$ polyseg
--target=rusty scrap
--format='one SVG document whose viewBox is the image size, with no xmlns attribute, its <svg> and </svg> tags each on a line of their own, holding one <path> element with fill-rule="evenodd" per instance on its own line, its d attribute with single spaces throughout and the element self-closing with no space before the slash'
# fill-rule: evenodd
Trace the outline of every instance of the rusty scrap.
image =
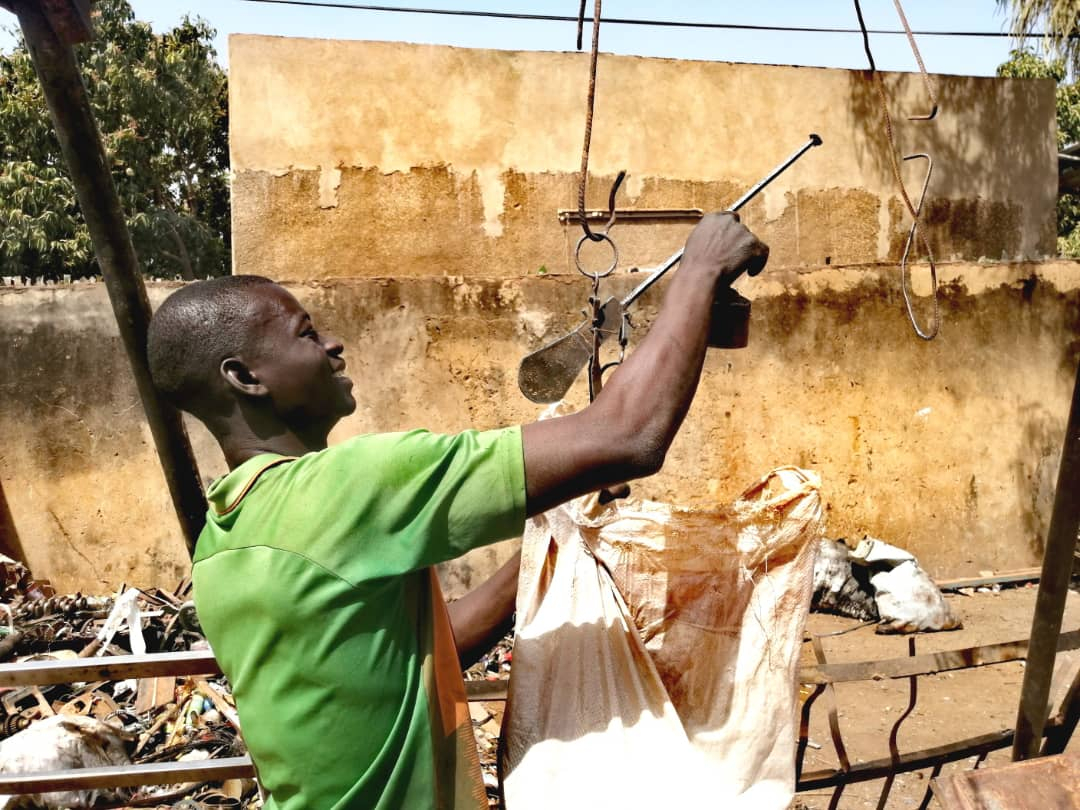
<svg viewBox="0 0 1080 810">
<path fill-rule="evenodd" d="M 1080 754 L 1073 752 L 1036 760 L 977 770 L 963 771 L 934 779 L 931 786 L 943 810 L 994 810 L 998 808 L 1053 808 L 1064 810 L 1080 808 Z"/>
<path fill-rule="evenodd" d="M 33 774 L 8 774 L 0 761 L 0 794 L 38 794 L 62 786 L 64 791 L 143 786 L 138 792 L 126 790 L 121 794 L 131 806 L 184 800 L 198 807 L 260 808 L 253 767 L 239 733 L 239 721 L 230 690 L 200 632 L 190 604 L 163 590 L 135 591 L 121 587 L 117 597 L 75 595 L 42 597 L 40 588 L 15 595 L 7 610 L 9 632 L 3 638 L 10 662 L 0 664 L 0 739 L 32 728 L 36 722 L 59 714 L 93 718 L 117 728 L 130 740 L 134 764 Z M 147 654 L 132 655 L 132 647 L 147 647 Z"/>
</svg>

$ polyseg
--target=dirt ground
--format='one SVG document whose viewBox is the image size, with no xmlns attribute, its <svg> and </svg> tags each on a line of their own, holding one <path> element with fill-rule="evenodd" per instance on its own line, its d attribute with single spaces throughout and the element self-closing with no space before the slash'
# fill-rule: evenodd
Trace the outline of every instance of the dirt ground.
<svg viewBox="0 0 1080 810">
<path fill-rule="evenodd" d="M 901 727 L 897 742 L 902 754 L 1014 727 L 1024 669 L 1023 662 L 1013 662 L 919 678 L 917 706 Z M 992 592 L 945 595 L 965 625 L 960 630 L 916 635 L 916 654 L 928 653 L 1017 640 L 1029 636 L 1037 588 L 1032 585 Z M 908 706 L 909 686 L 906 680 L 837 684 L 836 695 L 842 737 L 852 764 L 889 756 L 888 737 L 893 724 Z M 872 626 L 859 627 L 855 620 L 813 612 L 808 619 L 806 633 L 822 635 L 858 627 L 850 632 L 822 638 L 829 663 L 877 660 L 908 656 L 907 636 L 876 635 Z M 828 726 L 828 694 L 823 694 L 813 706 L 809 739 L 821 748 L 807 748 L 804 772 L 839 767 Z M 473 706 L 481 757 L 493 781 L 495 749 L 504 704 L 493 702 Z M 928 789 L 928 771 L 897 775 L 885 806 L 890 810 L 919 808 Z M 836 807 L 847 810 L 877 807 L 884 780 L 877 780 L 846 786 Z M 1052 699 L 1055 710 L 1080 664 L 1080 650 L 1058 655 Z M 790 810 L 824 810 L 829 807 L 832 789 L 798 794 Z M 1080 594 L 1070 592 L 1063 624 L 1063 632 L 1080 628 Z M 1009 748 L 992 753 L 982 767 L 1009 762 Z M 973 767 L 974 759 L 944 766 L 943 774 Z M 811 646 L 806 642 L 802 653 L 805 664 L 815 662 Z M 1075 737 L 1068 750 L 1080 750 L 1080 742 Z M 929 808 L 940 807 L 936 800 L 930 800 Z"/>
<path fill-rule="evenodd" d="M 1024 669 L 1021 661 L 918 678 L 917 707 L 901 727 L 897 740 L 900 752 L 909 752 L 1014 727 Z M 963 630 L 916 635 L 916 654 L 1011 641 L 1028 637 L 1035 604 L 1035 585 L 999 591 L 946 595 L 951 605 L 964 621 Z M 909 688 L 907 679 L 836 685 L 840 729 L 852 764 L 889 756 L 888 737 L 892 726 L 908 705 Z M 909 655 L 906 637 L 876 635 L 870 626 L 822 639 L 829 663 L 875 660 Z M 807 748 L 804 772 L 838 767 L 828 726 L 828 694 L 823 694 L 812 707 L 810 737 L 821 749 Z M 926 792 L 930 772 L 915 772 L 897 776 L 885 807 L 890 808 L 918 808 Z M 884 781 L 878 780 L 846 786 L 837 807 L 851 810 L 876 807 Z M 1080 651 L 1058 654 L 1052 698 L 1055 710 L 1080 664 Z M 824 634 L 858 625 L 853 619 L 811 613 L 807 625 L 807 633 Z M 791 807 L 823 810 L 829 806 L 832 790 L 799 794 Z M 1070 592 L 1062 628 L 1065 632 L 1080 627 L 1080 594 Z M 1009 748 L 991 754 L 983 767 L 1007 763 L 1010 758 Z M 942 773 L 971 768 L 975 760 L 946 765 Z M 815 659 L 808 643 L 802 653 L 807 664 Z M 1080 748 L 1075 736 L 1068 750 Z M 928 807 L 941 807 L 934 799 Z"/>
</svg>

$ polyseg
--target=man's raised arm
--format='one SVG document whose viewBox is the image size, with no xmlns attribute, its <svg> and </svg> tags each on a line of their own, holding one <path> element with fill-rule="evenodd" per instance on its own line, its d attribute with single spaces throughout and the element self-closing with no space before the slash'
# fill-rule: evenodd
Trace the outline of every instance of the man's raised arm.
<svg viewBox="0 0 1080 810">
<path fill-rule="evenodd" d="M 579 413 L 523 426 L 523 439 L 528 515 L 535 515 L 577 496 L 618 483 L 657 473 L 693 399 L 705 357 L 714 292 L 721 283 L 730 283 L 743 270 L 759 270 L 768 259 L 768 249 L 731 213 L 707 215 L 689 236 L 681 265 L 669 283 L 660 313 L 642 343 L 614 373 L 594 402 Z"/>
</svg>

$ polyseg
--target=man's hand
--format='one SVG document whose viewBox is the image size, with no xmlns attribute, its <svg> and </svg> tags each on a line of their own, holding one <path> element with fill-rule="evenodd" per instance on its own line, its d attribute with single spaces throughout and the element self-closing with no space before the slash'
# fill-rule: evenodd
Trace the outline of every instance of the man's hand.
<svg viewBox="0 0 1080 810">
<path fill-rule="evenodd" d="M 678 273 L 695 272 L 697 267 L 704 267 L 707 273 L 719 271 L 718 283 L 730 286 L 744 271 L 756 276 L 764 267 L 769 255 L 769 247 L 758 240 L 740 221 L 738 214 L 733 212 L 707 214 L 689 235 Z"/>
<path fill-rule="evenodd" d="M 694 396 L 703 363 L 709 330 L 711 306 L 717 286 L 733 282 L 743 271 L 759 272 L 767 262 L 768 250 L 732 213 L 706 215 L 690 235 L 681 264 L 668 286 L 661 312 L 639 347 L 614 373 L 594 402 L 582 412 L 523 426 L 527 511 L 532 516 L 588 492 L 657 472 Z"/>
</svg>

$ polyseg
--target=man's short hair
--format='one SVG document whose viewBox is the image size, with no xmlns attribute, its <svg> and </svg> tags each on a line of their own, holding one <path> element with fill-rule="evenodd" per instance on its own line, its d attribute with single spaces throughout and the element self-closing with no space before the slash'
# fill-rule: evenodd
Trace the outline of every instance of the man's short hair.
<svg viewBox="0 0 1080 810">
<path fill-rule="evenodd" d="M 148 359 L 153 383 L 173 405 L 198 415 L 209 387 L 223 360 L 245 350 L 250 338 L 250 320 L 257 306 L 250 293 L 253 288 L 275 282 L 260 276 L 240 275 L 221 277 L 189 284 L 169 296 L 152 316 L 148 336 Z"/>
</svg>

